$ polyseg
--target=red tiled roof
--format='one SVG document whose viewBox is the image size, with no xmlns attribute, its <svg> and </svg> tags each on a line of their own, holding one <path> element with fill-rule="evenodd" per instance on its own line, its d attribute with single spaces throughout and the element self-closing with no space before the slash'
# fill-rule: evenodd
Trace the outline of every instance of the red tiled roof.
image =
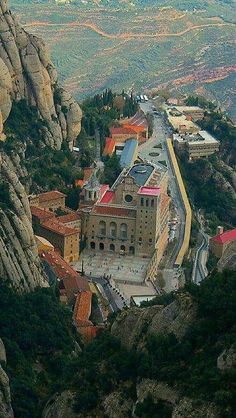
<svg viewBox="0 0 236 418">
<path fill-rule="evenodd" d="M 131 128 L 117 127 L 114 127 L 110 128 L 111 135 L 133 135 L 137 133 Z"/>
<path fill-rule="evenodd" d="M 39 219 L 40 220 L 46 220 L 51 218 L 55 218 L 55 216 L 54 212 L 52 212 L 46 209 L 41 208 L 34 206 L 32 206 L 30 207 L 32 216 L 33 216 Z"/>
<path fill-rule="evenodd" d="M 69 222 L 77 221 L 77 220 L 81 219 L 81 215 L 77 212 L 73 212 L 75 213 L 71 213 L 57 217 L 58 221 L 62 223 L 66 223 L 65 224 Z"/>
<path fill-rule="evenodd" d="M 71 227 L 66 226 L 58 221 L 57 219 L 49 219 L 42 223 L 41 226 L 46 229 L 56 233 L 57 234 L 65 236 L 73 235 L 79 232 L 75 229 Z"/>
<path fill-rule="evenodd" d="M 62 280 L 64 285 L 67 296 L 70 299 L 73 295 L 75 293 L 79 291 L 85 291 L 89 290 L 89 286 L 87 281 L 85 278 L 81 277 L 79 273 L 74 270 L 58 253 L 54 251 L 48 252 L 42 252 L 41 255 L 42 258 L 47 261 L 54 271 L 57 277 Z"/>
<path fill-rule="evenodd" d="M 103 152 L 103 156 L 108 156 L 112 155 L 115 149 L 116 141 L 114 139 L 110 138 L 106 138 L 106 144 Z"/>
<path fill-rule="evenodd" d="M 100 201 L 102 203 L 110 203 L 112 200 L 114 196 L 114 192 L 113 191 L 109 191 L 110 190 L 106 191 L 106 192 Z"/>
<path fill-rule="evenodd" d="M 73 318 L 76 323 L 77 327 L 85 326 L 89 326 L 93 325 L 91 321 L 89 319 L 91 313 L 92 293 L 91 291 L 83 291 L 77 295 L 76 301 L 73 314 Z"/>
<path fill-rule="evenodd" d="M 38 197 L 39 197 L 39 201 L 40 203 L 48 201 L 55 200 L 59 198 L 65 197 L 66 195 L 56 190 L 57 191 L 51 191 L 39 194 Z"/>
<path fill-rule="evenodd" d="M 109 185 L 107 184 L 103 184 L 100 189 L 100 196 L 102 197 L 109 188 Z"/>
<path fill-rule="evenodd" d="M 212 241 L 224 244 L 232 241 L 236 240 L 236 229 L 234 229 L 225 232 L 221 234 L 219 234 L 211 238 Z"/>
<path fill-rule="evenodd" d="M 103 206 L 95 205 L 93 208 L 92 213 L 93 213 L 110 216 L 127 217 L 135 217 L 135 211 L 130 209 L 123 208 L 117 207 L 107 206 Z"/>
</svg>

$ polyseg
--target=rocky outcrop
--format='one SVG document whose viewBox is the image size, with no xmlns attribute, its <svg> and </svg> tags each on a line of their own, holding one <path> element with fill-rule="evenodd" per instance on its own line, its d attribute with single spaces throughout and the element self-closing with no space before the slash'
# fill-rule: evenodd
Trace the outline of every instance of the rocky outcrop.
<svg viewBox="0 0 236 418">
<path fill-rule="evenodd" d="M 45 143 L 53 148 L 60 149 L 61 145 L 63 139 L 68 141 L 71 147 L 81 128 L 80 124 L 82 115 L 80 108 L 71 96 L 62 89 L 59 89 L 57 85 L 57 73 L 50 59 L 50 55 L 43 41 L 36 37 L 26 32 L 16 21 L 9 10 L 7 0 L 0 0 L 0 136 L 1 134 L 2 123 L 6 120 L 10 112 L 13 100 L 26 99 L 29 104 L 37 107 L 40 117 L 46 121 L 46 126 Z"/>
<path fill-rule="evenodd" d="M 181 339 L 184 336 L 190 325 L 195 320 L 197 307 L 188 294 L 180 293 L 172 303 L 165 307 L 157 305 L 145 308 L 132 308 L 121 313 L 112 325 L 111 329 L 111 333 L 122 340 L 120 341 L 128 348 L 136 348 L 141 349 L 145 347 L 147 336 L 158 333 L 160 334 L 173 333 L 177 339 Z"/>
<path fill-rule="evenodd" d="M 4 202 L 0 202 L 0 277 L 10 282 L 13 287 L 20 291 L 29 291 L 38 286 L 46 286 L 47 284 L 42 271 L 31 223 L 31 214 L 28 199 L 24 188 L 16 175 L 14 166 L 9 157 L 2 153 L 0 156 L 0 175 L 1 183 L 7 185 L 4 198 Z"/>
<path fill-rule="evenodd" d="M 1 365 L 0 366 L 0 417 L 3 418 L 13 418 L 14 416 L 11 404 L 11 397 L 10 393 L 9 380 L 7 375 L 3 369 Z M 6 354 L 4 345 L 1 339 L 0 340 L 0 362 L 5 363 L 6 363 Z"/>
<path fill-rule="evenodd" d="M 43 412 L 42 417 L 43 418 L 77 418 L 81 415 L 79 415 L 73 412 L 73 406 L 74 398 L 73 394 L 69 391 L 65 391 L 60 394 L 57 394 L 50 399 L 46 405 Z"/>
<path fill-rule="evenodd" d="M 236 348 L 234 347 L 230 347 L 232 348 L 226 349 L 220 354 L 220 355 L 217 360 L 217 366 L 221 371 L 225 371 L 231 369 L 235 369 L 236 367 Z"/>
<path fill-rule="evenodd" d="M 217 263 L 217 267 L 219 271 L 223 271 L 224 269 L 235 270 L 236 268 L 236 241 L 234 241 L 230 243 L 225 250 L 224 253 Z"/>
</svg>

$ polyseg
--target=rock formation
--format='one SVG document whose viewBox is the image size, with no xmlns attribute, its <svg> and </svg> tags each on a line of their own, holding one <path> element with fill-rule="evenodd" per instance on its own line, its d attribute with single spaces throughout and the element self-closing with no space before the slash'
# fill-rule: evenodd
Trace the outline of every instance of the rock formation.
<svg viewBox="0 0 236 418">
<path fill-rule="evenodd" d="M 3 418 L 13 418 L 14 416 L 13 411 L 11 405 L 11 398 L 10 393 L 9 380 L 7 375 L 3 369 L 1 365 L 0 366 L 0 417 Z M 3 343 L 1 339 L 0 340 L 0 362 L 5 363 L 6 363 L 6 357 L 5 348 Z"/>
<path fill-rule="evenodd" d="M 37 286 L 41 286 L 46 285 L 37 252 L 37 249 L 32 228 L 31 215 L 28 199 L 24 188 L 20 182 L 15 172 L 15 168 L 11 160 L 5 154 L 1 153 L 0 158 L 0 175 L 1 183 L 7 185 L 5 196 L 5 204 L 0 203 L 0 278 L 7 280 L 19 291 L 28 291 L 33 289 Z"/>
<path fill-rule="evenodd" d="M 173 302 L 165 307 L 157 305 L 145 308 L 132 308 L 121 313 L 111 327 L 111 333 L 122 340 L 120 341 L 128 348 L 135 348 L 142 349 L 145 345 L 146 339 L 148 335 L 155 334 L 173 333 L 177 339 L 181 339 L 185 334 L 189 326 L 195 320 L 197 307 L 188 294 L 180 293 Z"/>
<path fill-rule="evenodd" d="M 0 135 L 2 135 L 2 124 L 7 118 L 10 112 L 13 100 L 26 99 L 29 104 L 37 107 L 40 115 L 47 123 L 47 132 L 45 136 L 45 140 L 46 144 L 60 150 L 62 140 L 68 140 L 71 149 L 74 140 L 80 132 L 81 111 L 78 105 L 71 96 L 62 89 L 58 88 L 57 81 L 57 73 L 50 59 L 50 56 L 46 47 L 42 40 L 26 32 L 16 21 L 9 10 L 7 0 L 0 0 Z"/>
</svg>

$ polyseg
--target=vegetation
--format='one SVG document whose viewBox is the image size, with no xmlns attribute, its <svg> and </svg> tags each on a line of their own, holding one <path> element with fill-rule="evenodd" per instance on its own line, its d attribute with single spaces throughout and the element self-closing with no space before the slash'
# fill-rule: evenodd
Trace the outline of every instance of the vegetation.
<svg viewBox="0 0 236 418">
<path fill-rule="evenodd" d="M 110 157 L 106 157 L 104 160 L 104 171 L 102 181 L 104 184 L 108 184 L 111 186 L 120 174 L 121 170 L 120 162 L 118 157 L 115 153 Z"/>
<path fill-rule="evenodd" d="M 64 364 L 69 358 L 71 353 L 74 348 L 74 341 L 77 337 L 71 324 L 71 313 L 59 303 L 57 298 L 50 289 L 39 289 L 32 293 L 24 295 L 17 294 L 0 279 L 0 303 L 1 307 L 0 324 L 0 335 L 3 340 L 7 354 L 7 363 L 6 370 L 10 380 L 13 407 L 15 412 L 15 416 L 19 418 L 37 418 L 41 416 L 42 405 L 57 389 L 57 384 L 60 380 L 60 374 Z"/>
<path fill-rule="evenodd" d="M 110 126 L 120 119 L 122 117 L 132 117 L 137 111 L 138 107 L 137 103 L 133 97 L 128 95 L 123 92 L 119 95 L 112 92 L 109 88 L 101 94 L 97 94 L 93 98 L 87 99 L 82 103 L 83 116 L 82 121 L 82 127 L 81 132 L 78 138 L 78 143 L 81 153 L 86 156 L 86 160 L 82 163 L 90 166 L 91 160 L 95 158 L 95 149 L 96 145 L 94 139 L 96 127 L 99 131 L 101 144 L 101 150 L 103 150 L 105 145 L 105 138 L 110 136 L 109 130 Z"/>
<path fill-rule="evenodd" d="M 236 224 L 236 202 L 234 197 L 230 191 L 222 190 L 222 185 L 216 180 L 215 171 L 212 166 L 211 160 L 201 159 L 191 162 L 181 159 L 179 161 L 181 170 L 187 189 L 189 197 L 193 205 L 204 210 L 207 218 L 210 231 L 215 232 L 216 226 L 222 223 L 229 229 L 231 227 Z"/>
</svg>

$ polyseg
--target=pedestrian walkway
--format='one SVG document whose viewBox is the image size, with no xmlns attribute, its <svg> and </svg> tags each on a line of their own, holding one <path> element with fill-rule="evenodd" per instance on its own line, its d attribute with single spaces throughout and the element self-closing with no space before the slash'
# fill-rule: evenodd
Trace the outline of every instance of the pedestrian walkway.
<svg viewBox="0 0 236 418">
<path fill-rule="evenodd" d="M 82 271 L 82 262 L 85 274 L 92 277 L 104 277 L 111 278 L 119 283 L 140 284 L 145 281 L 147 267 L 150 260 L 149 258 L 144 258 L 131 255 L 120 255 L 108 252 L 101 253 L 85 249 L 80 257 L 80 259 L 75 265 L 76 270 Z"/>
</svg>

